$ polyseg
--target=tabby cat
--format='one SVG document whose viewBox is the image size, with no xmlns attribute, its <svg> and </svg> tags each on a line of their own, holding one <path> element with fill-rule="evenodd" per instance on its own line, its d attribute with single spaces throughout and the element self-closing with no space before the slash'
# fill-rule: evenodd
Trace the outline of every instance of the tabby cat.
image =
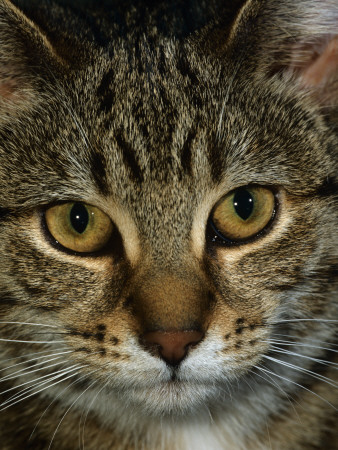
<svg viewBox="0 0 338 450">
<path fill-rule="evenodd" d="M 301 450 L 338 448 L 336 413 L 338 403 L 337 388 L 338 206 L 338 0 L 99 0 L 0 0 L 0 282 L 1 450 L 25 449 L 90 450 Z"/>
</svg>

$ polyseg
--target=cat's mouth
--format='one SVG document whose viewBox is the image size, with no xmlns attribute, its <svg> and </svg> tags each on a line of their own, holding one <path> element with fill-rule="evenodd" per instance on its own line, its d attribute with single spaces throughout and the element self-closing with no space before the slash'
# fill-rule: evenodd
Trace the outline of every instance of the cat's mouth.
<svg viewBox="0 0 338 450">
<path fill-rule="evenodd" d="M 177 376 L 175 368 L 172 373 L 171 378 L 169 382 L 172 383 L 177 382 Z"/>
</svg>

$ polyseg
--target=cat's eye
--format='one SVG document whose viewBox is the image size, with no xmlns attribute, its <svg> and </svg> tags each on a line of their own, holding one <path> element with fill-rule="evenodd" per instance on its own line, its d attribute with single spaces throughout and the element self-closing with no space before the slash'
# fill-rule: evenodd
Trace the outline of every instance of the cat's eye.
<svg viewBox="0 0 338 450">
<path fill-rule="evenodd" d="M 231 192 L 224 197 L 215 205 L 210 218 L 212 226 L 220 238 L 231 243 L 239 243 L 252 238 L 257 235 L 266 228 L 273 218 L 275 213 L 275 195 L 270 189 L 258 186 L 246 186 L 237 189 Z"/>
<path fill-rule="evenodd" d="M 47 227 L 50 233 L 57 242 L 67 249 L 77 252 L 84 253 L 96 252 L 102 249 L 108 243 L 113 231 L 113 225 L 109 217 L 99 209 L 93 206 L 84 203 L 76 202 L 69 202 L 52 206 L 45 211 L 45 219 Z"/>
</svg>

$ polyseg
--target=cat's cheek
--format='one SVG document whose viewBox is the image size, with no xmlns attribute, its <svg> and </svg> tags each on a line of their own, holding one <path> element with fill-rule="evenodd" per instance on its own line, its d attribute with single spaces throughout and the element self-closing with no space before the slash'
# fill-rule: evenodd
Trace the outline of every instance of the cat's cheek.
<svg viewBox="0 0 338 450">
<path fill-rule="evenodd" d="M 45 239 L 43 232 L 40 226 L 38 214 L 25 213 L 14 219 L 16 226 L 15 230 L 8 224 L 8 232 L 4 226 L 3 231 L 6 235 L 7 254 L 10 259 L 7 263 L 5 271 L 15 284 L 18 277 L 20 278 L 20 294 L 16 294 L 25 305 L 45 311 L 57 311 L 61 314 L 72 311 L 81 311 L 83 315 L 101 311 L 101 315 L 110 310 L 120 297 L 120 286 L 123 282 L 123 274 L 127 271 L 121 268 L 121 264 L 115 264 L 112 256 L 104 256 L 96 258 L 77 257 L 59 251 Z"/>
</svg>

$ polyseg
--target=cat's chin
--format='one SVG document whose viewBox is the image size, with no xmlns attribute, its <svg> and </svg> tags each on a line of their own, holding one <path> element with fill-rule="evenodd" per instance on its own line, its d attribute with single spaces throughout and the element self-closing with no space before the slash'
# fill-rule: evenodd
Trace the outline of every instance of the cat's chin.
<svg viewBox="0 0 338 450">
<path fill-rule="evenodd" d="M 81 397 L 89 409 L 98 414 L 104 421 L 114 423 L 116 419 L 116 410 L 118 417 L 123 410 L 127 416 L 133 415 L 139 420 L 143 417 L 153 417 L 155 421 L 160 417 L 162 419 L 166 417 L 170 418 L 195 417 L 212 406 L 222 403 L 222 410 L 227 405 L 231 406 L 231 396 L 229 392 L 229 385 L 235 383 L 238 388 L 238 381 L 246 372 L 235 371 L 229 364 L 226 368 L 220 364 L 216 365 L 213 360 L 199 366 L 197 371 L 193 359 L 188 359 L 185 363 L 175 369 L 164 364 L 160 360 L 154 359 L 151 370 L 143 371 L 138 367 L 132 367 L 122 373 L 117 377 L 113 377 L 102 387 L 101 382 L 95 384 L 94 390 L 90 389 Z"/>
<path fill-rule="evenodd" d="M 101 399 L 96 401 L 92 405 L 95 409 L 99 407 L 99 414 L 107 424 L 116 422 L 116 410 L 121 415 L 122 411 L 128 416 L 148 418 L 153 417 L 156 421 L 160 416 L 161 420 L 168 418 L 172 420 L 199 416 L 208 412 L 208 405 L 217 403 L 222 398 L 223 406 L 226 398 L 230 401 L 229 395 L 219 386 L 201 383 L 193 383 L 185 381 L 168 381 L 146 388 L 140 388 L 134 387 L 118 391 L 108 388 L 97 397 Z"/>
<path fill-rule="evenodd" d="M 200 384 L 185 382 L 170 381 L 161 384 L 157 387 L 144 390 L 140 389 L 136 389 L 129 393 L 129 397 L 136 406 L 146 414 L 157 416 L 164 416 L 177 417 L 189 415 L 194 415 L 210 400 L 215 398 L 219 394 L 219 390 L 209 385 Z"/>
</svg>

